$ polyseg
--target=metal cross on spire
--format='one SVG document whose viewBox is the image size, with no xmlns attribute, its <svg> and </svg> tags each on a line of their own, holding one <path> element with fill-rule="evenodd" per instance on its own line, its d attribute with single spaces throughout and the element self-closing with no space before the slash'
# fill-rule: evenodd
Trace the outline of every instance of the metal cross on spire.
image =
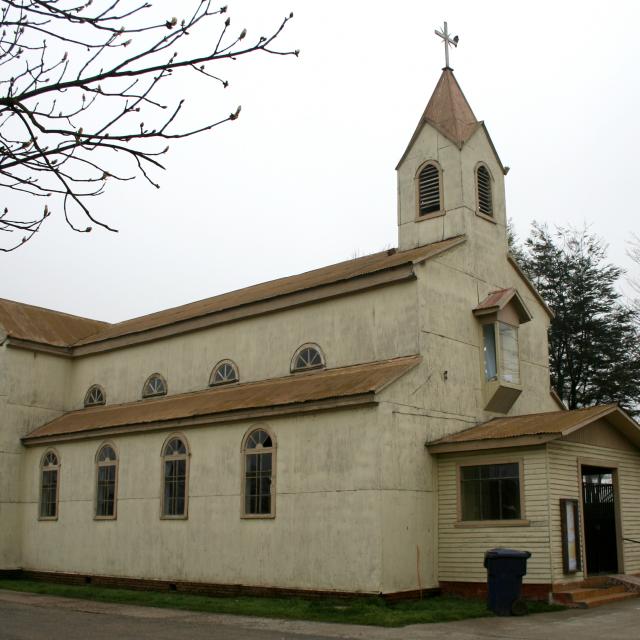
<svg viewBox="0 0 640 640">
<path fill-rule="evenodd" d="M 443 29 L 441 30 L 436 29 L 434 32 L 436 35 L 443 39 L 445 51 L 445 68 L 449 68 L 449 46 L 457 47 L 459 39 L 457 35 L 451 38 L 448 29 L 447 23 L 445 20 Z"/>
</svg>

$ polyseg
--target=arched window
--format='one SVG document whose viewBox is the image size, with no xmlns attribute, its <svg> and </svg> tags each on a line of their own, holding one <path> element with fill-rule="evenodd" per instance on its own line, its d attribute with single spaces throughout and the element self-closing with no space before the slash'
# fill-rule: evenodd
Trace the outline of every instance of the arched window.
<svg viewBox="0 0 640 640">
<path fill-rule="evenodd" d="M 320 349 L 316 344 L 307 344 L 302 346 L 297 350 L 292 359 L 291 368 L 292 372 L 316 369 L 321 368 L 325 366 L 324 358 Z"/>
<path fill-rule="evenodd" d="M 117 456 L 113 447 L 109 444 L 105 444 L 99 450 L 96 458 L 97 472 L 96 508 L 95 515 L 96 519 L 115 519 L 116 515 L 116 497 L 117 475 Z"/>
<path fill-rule="evenodd" d="M 85 395 L 84 402 L 84 406 L 87 407 L 91 406 L 102 405 L 106 403 L 106 395 L 103 388 L 99 385 L 96 384 L 91 386 L 88 390 Z"/>
<path fill-rule="evenodd" d="M 245 517 L 269 517 L 275 515 L 275 501 L 273 477 L 275 466 L 275 445 L 271 436 L 266 430 L 259 428 L 252 431 L 246 436 L 243 447 L 244 469 L 243 498 L 244 496 L 243 512 Z"/>
<path fill-rule="evenodd" d="M 57 519 L 58 513 L 59 481 L 59 459 L 57 455 L 54 451 L 50 450 L 45 453 L 42 459 L 41 464 L 40 499 L 39 518 L 45 520 L 52 520 Z"/>
<path fill-rule="evenodd" d="M 493 216 L 492 180 L 491 175 L 488 170 L 484 165 L 479 165 L 476 172 L 478 211 L 481 213 L 488 216 Z"/>
<path fill-rule="evenodd" d="M 163 518 L 186 518 L 187 514 L 188 480 L 188 450 L 185 439 L 181 436 L 171 436 L 163 447 L 162 456 L 162 476 L 163 480 L 161 513 Z"/>
<path fill-rule="evenodd" d="M 418 210 L 420 216 L 441 211 L 442 207 L 441 199 L 440 170 L 434 163 L 427 163 L 421 170 L 418 177 Z"/>
<path fill-rule="evenodd" d="M 167 385 L 165 379 L 158 373 L 153 373 L 146 381 L 143 387 L 142 397 L 144 398 L 163 395 L 167 395 Z"/>
<path fill-rule="evenodd" d="M 230 360 L 223 360 L 215 366 L 210 377 L 209 384 L 211 386 L 222 385 L 237 382 L 239 381 L 238 367 Z"/>
</svg>

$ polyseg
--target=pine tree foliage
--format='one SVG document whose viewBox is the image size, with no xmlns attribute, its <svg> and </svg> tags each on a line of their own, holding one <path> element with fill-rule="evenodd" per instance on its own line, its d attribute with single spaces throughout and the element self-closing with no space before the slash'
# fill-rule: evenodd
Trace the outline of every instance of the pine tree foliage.
<svg viewBox="0 0 640 640">
<path fill-rule="evenodd" d="M 534 223 L 530 235 L 516 258 L 555 315 L 550 327 L 549 338 L 551 383 L 566 404 L 570 409 L 615 402 L 633 414 L 640 413 L 640 331 L 638 327 L 638 311 L 624 304 L 615 284 L 623 274 L 622 270 L 606 261 L 606 248 L 600 239 L 586 230 L 560 229 L 553 233 L 545 226 Z"/>
</svg>

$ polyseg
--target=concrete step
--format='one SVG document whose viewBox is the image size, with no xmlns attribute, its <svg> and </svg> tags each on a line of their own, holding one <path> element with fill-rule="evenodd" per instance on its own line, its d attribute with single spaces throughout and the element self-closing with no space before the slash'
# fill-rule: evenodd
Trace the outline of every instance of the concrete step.
<svg viewBox="0 0 640 640">
<path fill-rule="evenodd" d="M 637 598 L 640 594 L 632 592 L 625 592 L 621 593 L 614 593 L 607 595 L 600 595 L 587 598 L 576 604 L 581 608 L 591 608 L 619 601 L 633 598 Z"/>
</svg>

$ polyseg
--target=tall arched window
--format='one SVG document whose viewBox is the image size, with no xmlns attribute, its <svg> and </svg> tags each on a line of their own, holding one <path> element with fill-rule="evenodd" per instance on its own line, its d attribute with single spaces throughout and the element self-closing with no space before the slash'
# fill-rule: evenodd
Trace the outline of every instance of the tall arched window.
<svg viewBox="0 0 640 640">
<path fill-rule="evenodd" d="M 96 479 L 97 477 L 96 506 L 95 515 L 96 519 L 115 519 L 116 515 L 117 469 L 117 456 L 113 447 L 109 444 L 105 444 L 99 450 L 96 458 L 97 470 Z"/>
<path fill-rule="evenodd" d="M 84 406 L 87 407 L 91 406 L 102 405 L 106 403 L 106 395 L 103 388 L 99 385 L 96 384 L 91 386 L 88 390 L 85 395 L 84 402 Z"/>
<path fill-rule="evenodd" d="M 163 480 L 161 513 L 163 518 L 186 518 L 187 514 L 188 488 L 188 461 L 189 455 L 186 440 L 181 436 L 171 436 L 164 446 L 162 453 L 162 476 Z"/>
<path fill-rule="evenodd" d="M 60 467 L 58 455 L 54 451 L 50 450 L 44 454 L 41 463 L 40 498 L 39 513 L 39 518 L 43 520 L 53 520 L 57 519 L 58 513 L 59 482 L 59 471 Z"/>
<path fill-rule="evenodd" d="M 418 212 L 420 216 L 438 212 L 442 210 L 440 176 L 440 171 L 435 163 L 427 163 L 420 171 L 418 178 Z"/>
<path fill-rule="evenodd" d="M 484 165 L 479 165 L 476 171 L 478 211 L 483 214 L 489 216 L 493 216 L 492 180 L 491 175 L 488 170 Z"/>
<path fill-rule="evenodd" d="M 316 369 L 321 368 L 325 366 L 325 361 L 319 346 L 315 344 L 304 344 L 295 353 L 292 359 L 291 366 L 291 370 L 292 372 Z"/>
<path fill-rule="evenodd" d="M 167 385 L 165 379 L 158 373 L 153 373 L 146 381 L 143 387 L 142 396 L 144 398 L 165 395 L 167 394 Z"/>
<path fill-rule="evenodd" d="M 209 386 L 214 386 L 238 382 L 239 380 L 238 367 L 230 360 L 221 360 L 214 368 L 211 374 L 209 382 Z"/>
<path fill-rule="evenodd" d="M 243 448 L 244 475 L 243 482 L 243 512 L 245 517 L 271 517 L 275 515 L 275 498 L 273 477 L 275 468 L 275 444 L 271 436 L 266 430 L 259 428 L 250 432 L 245 438 Z"/>
</svg>

